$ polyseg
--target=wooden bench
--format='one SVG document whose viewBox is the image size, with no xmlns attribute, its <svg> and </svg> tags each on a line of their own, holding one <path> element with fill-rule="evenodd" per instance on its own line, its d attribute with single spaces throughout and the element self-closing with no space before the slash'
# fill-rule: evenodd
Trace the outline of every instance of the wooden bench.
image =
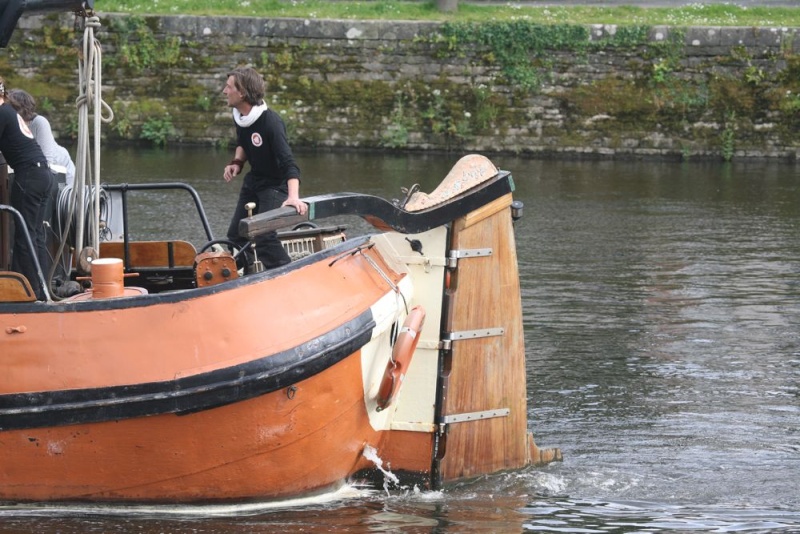
<svg viewBox="0 0 800 534">
<path fill-rule="evenodd" d="M 191 243 L 184 241 L 137 241 L 129 243 L 129 258 L 126 262 L 124 243 L 115 241 L 100 242 L 100 258 L 121 258 L 127 267 L 132 268 L 164 267 L 168 268 L 181 267 L 193 267 L 197 253 L 195 248 Z"/>
<path fill-rule="evenodd" d="M 26 277 L 19 273 L 11 271 L 0 271 L 0 302 L 32 302 L 37 300 L 34 292 L 29 282 Z"/>
</svg>

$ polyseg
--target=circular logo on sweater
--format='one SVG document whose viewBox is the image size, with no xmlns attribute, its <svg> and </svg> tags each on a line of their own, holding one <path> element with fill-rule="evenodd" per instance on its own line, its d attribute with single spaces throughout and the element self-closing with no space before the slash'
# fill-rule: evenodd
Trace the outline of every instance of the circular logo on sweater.
<svg viewBox="0 0 800 534">
<path fill-rule="evenodd" d="M 251 135 L 251 141 L 254 146 L 257 147 L 261 146 L 263 144 L 263 140 L 260 134 L 256 132 Z"/>
</svg>

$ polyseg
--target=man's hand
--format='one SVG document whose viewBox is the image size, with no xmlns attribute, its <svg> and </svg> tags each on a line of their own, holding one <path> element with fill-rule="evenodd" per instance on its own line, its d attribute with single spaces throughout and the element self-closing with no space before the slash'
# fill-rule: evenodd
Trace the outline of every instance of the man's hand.
<svg viewBox="0 0 800 534">
<path fill-rule="evenodd" d="M 242 167 L 236 164 L 228 164 L 224 170 L 223 177 L 226 182 L 230 182 L 234 177 L 241 173 Z"/>
<path fill-rule="evenodd" d="M 282 207 L 291 206 L 295 208 L 300 215 L 305 215 L 308 210 L 308 205 L 297 197 L 291 197 L 282 203 Z"/>
</svg>

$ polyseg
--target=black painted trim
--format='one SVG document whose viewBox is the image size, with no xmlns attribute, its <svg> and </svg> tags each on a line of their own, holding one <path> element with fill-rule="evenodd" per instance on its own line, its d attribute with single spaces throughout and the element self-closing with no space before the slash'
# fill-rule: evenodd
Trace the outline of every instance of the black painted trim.
<svg viewBox="0 0 800 534">
<path fill-rule="evenodd" d="M 290 386 L 317 374 L 356 352 L 370 340 L 375 323 L 370 309 L 358 317 L 319 337 L 288 350 L 236 366 L 169 381 L 99 388 L 0 395 L 0 430 L 35 428 L 91 423 L 171 413 L 183 414 L 201 411 L 253 398 Z"/>
<path fill-rule="evenodd" d="M 424 232 L 451 222 L 513 191 L 514 186 L 511 174 L 507 171 L 501 171 L 489 181 L 465 192 L 441 204 L 419 211 L 409 212 L 382 198 L 370 195 L 355 193 L 341 193 L 315 196 L 303 199 L 310 207 L 306 215 L 299 215 L 293 207 L 285 207 L 257 214 L 240 220 L 238 229 L 241 236 L 249 239 L 270 231 L 307 221 L 342 215 L 357 215 L 372 223 L 403 233 L 411 234 Z"/>
</svg>

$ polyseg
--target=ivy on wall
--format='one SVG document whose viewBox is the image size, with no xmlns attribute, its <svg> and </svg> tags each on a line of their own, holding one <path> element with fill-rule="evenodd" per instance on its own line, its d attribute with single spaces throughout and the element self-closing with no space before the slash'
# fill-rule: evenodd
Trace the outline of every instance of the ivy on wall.
<svg viewBox="0 0 800 534">
<path fill-rule="evenodd" d="M 439 32 L 425 42 L 437 46 L 436 55 L 439 59 L 472 57 L 488 65 L 496 65 L 504 79 L 495 82 L 509 84 L 514 91 L 536 95 L 545 85 L 562 88 L 557 96 L 567 129 L 574 134 L 561 137 L 571 143 L 585 142 L 587 135 L 573 135 L 590 126 L 595 136 L 619 140 L 622 136 L 634 137 L 643 130 L 671 136 L 683 145 L 682 154 L 685 158 L 693 148 L 716 150 L 726 161 L 735 155 L 737 143 L 759 143 L 760 136 L 755 132 L 755 123 L 771 121 L 776 132 L 790 144 L 800 118 L 798 56 L 792 52 L 791 33 L 781 44 L 780 54 L 755 60 L 744 47 L 732 47 L 728 57 L 712 57 L 703 65 L 687 65 L 685 29 L 671 28 L 662 40 L 652 40 L 653 27 L 641 26 L 614 27 L 614 32 L 599 31 L 600 36 L 593 36 L 591 28 L 573 25 L 542 25 L 521 21 L 499 22 L 444 24 Z M 610 54 L 627 60 L 628 64 L 604 76 L 571 85 L 558 79 L 558 74 L 594 55 Z M 722 64 L 734 64 L 739 69 L 717 69 Z M 696 131 L 695 124 L 702 124 L 706 131 Z"/>
<path fill-rule="evenodd" d="M 168 74 L 169 68 L 175 66 L 179 63 L 181 54 L 181 41 L 176 37 L 157 37 L 155 28 L 149 25 L 147 20 L 154 21 L 134 14 L 128 17 L 111 19 L 109 25 L 111 40 L 117 53 L 105 59 L 110 67 L 123 67 L 133 74 L 140 74 L 148 69 L 165 69 L 161 74 Z"/>
<path fill-rule="evenodd" d="M 393 148 L 506 150 L 545 144 L 557 147 L 617 147 L 621 139 L 635 139 L 645 149 L 652 133 L 675 141 L 681 154 L 712 153 L 731 159 L 741 148 L 763 148 L 767 134 L 775 144 L 800 145 L 800 61 L 791 42 L 783 41 L 779 50 L 766 55 L 754 48 L 734 47 L 716 56 L 687 58 L 686 33 L 671 27 L 662 40 L 653 39 L 654 29 L 646 26 L 590 27 L 574 25 L 540 25 L 525 21 L 442 24 L 412 40 L 391 39 L 374 48 L 355 46 L 345 38 L 269 37 L 256 44 L 225 34 L 195 41 L 163 33 L 160 17 L 110 16 L 102 30 L 107 101 L 115 110 L 115 122 L 104 134 L 116 141 L 143 141 L 159 145 L 186 142 L 225 145 L 233 140 L 230 116 L 220 95 L 222 74 L 237 63 L 251 63 L 264 73 L 269 83 L 268 103 L 283 114 L 294 144 L 306 146 L 352 146 Z M 67 30 L 47 23 L 0 57 L 0 65 L 15 84 L 24 85 L 48 106 L 54 128 L 63 136 L 74 133 L 69 117 L 74 113 L 74 99 L 65 88 L 74 87 L 74 68 L 64 58 L 75 57 L 75 37 Z M 376 76 L 363 75 L 368 62 Z M 52 79 L 73 81 L 51 85 Z"/>
<path fill-rule="evenodd" d="M 610 48 L 633 48 L 651 45 L 648 38 L 649 26 L 620 27 L 613 35 L 605 35 L 600 39 L 592 40 L 589 27 L 569 24 L 544 25 L 521 21 L 491 22 L 445 23 L 439 33 L 429 41 L 441 45 L 438 54 L 442 58 L 450 54 L 465 56 L 476 46 L 487 51 L 483 56 L 485 62 L 498 64 L 510 84 L 527 91 L 537 91 L 548 76 L 548 68 L 552 66 L 549 58 L 553 52 L 574 54 L 584 59 L 589 52 Z"/>
</svg>

